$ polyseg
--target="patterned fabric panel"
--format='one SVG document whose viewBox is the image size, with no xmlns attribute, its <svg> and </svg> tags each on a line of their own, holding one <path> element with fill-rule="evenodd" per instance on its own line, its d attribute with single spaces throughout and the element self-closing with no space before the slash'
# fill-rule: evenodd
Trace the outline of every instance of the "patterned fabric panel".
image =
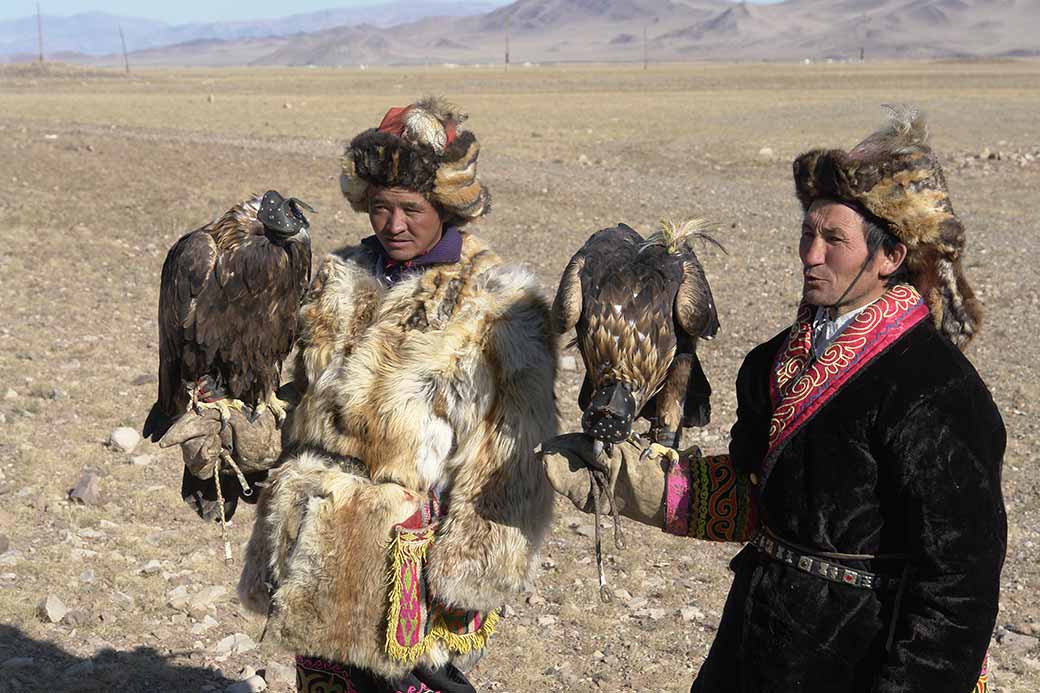
<svg viewBox="0 0 1040 693">
<path fill-rule="evenodd" d="M 388 655 L 400 661 L 415 662 L 429 651 L 435 643 L 442 642 L 453 653 L 462 654 L 485 647 L 499 620 L 497 609 L 487 613 L 451 609 L 436 601 L 427 591 L 423 569 L 428 549 L 435 539 L 437 524 L 414 530 L 397 525 L 390 548 L 391 568 L 389 579 L 389 605 L 386 650 Z"/>
<path fill-rule="evenodd" d="M 693 457 L 686 451 L 669 469 L 666 482 L 666 506 L 665 531 L 673 534 L 712 541 L 735 542 L 747 542 L 758 527 L 757 512 L 749 494 L 749 477 L 733 468 L 729 455 Z"/>
<path fill-rule="evenodd" d="M 461 677 L 461 685 L 456 686 L 450 672 L 458 672 L 452 667 L 435 671 L 417 669 L 405 676 L 403 680 L 395 682 L 381 678 L 365 670 L 316 657 L 296 656 L 297 690 L 301 693 L 433 693 L 472 692 L 473 688 Z M 436 680 L 443 680 L 447 682 L 447 687 L 436 683 L 433 688 L 421 679 L 429 676 Z"/>
<path fill-rule="evenodd" d="M 329 662 L 319 658 L 310 658 L 297 656 L 296 661 L 296 668 L 297 690 L 301 693 L 359 693 L 351 681 L 348 670 L 337 663 Z"/>
<path fill-rule="evenodd" d="M 927 306 L 915 288 L 909 285 L 899 285 L 889 289 L 885 294 L 857 315 L 819 359 L 812 359 L 811 335 L 814 307 L 804 304 L 800 307 L 797 319 L 777 357 L 770 382 L 770 393 L 774 409 L 769 432 L 769 454 L 775 450 L 807 421 L 856 374 L 929 314 Z"/>
<path fill-rule="evenodd" d="M 989 693 L 990 689 L 988 685 L 988 652 L 984 659 L 979 678 L 973 691 L 973 693 Z"/>
</svg>

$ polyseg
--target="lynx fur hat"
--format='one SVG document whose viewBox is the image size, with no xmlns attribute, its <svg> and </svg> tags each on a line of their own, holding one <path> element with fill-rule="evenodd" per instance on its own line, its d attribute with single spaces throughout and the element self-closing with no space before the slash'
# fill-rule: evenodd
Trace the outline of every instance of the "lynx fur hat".
<svg viewBox="0 0 1040 693">
<path fill-rule="evenodd" d="M 818 149 L 802 154 L 793 161 L 793 171 L 797 195 L 805 211 L 817 200 L 823 198 L 851 203 L 881 222 L 908 250 L 906 262 L 912 282 L 925 298 L 936 327 L 957 346 L 963 349 L 979 329 L 982 313 L 981 306 L 964 274 L 961 259 L 965 243 L 965 231 L 951 204 L 944 175 L 937 156 L 928 143 L 928 128 L 924 115 L 913 107 L 887 107 L 891 112 L 890 122 L 848 151 Z"/>
<path fill-rule="evenodd" d="M 480 146 L 475 134 L 460 127 L 467 117 L 454 105 L 438 97 L 428 97 L 406 107 L 389 109 L 378 127 L 361 132 L 348 145 L 342 158 L 341 190 L 355 211 L 366 212 L 369 186 L 399 187 L 417 191 L 442 208 L 455 225 L 460 225 L 472 221 L 490 212 L 490 194 L 477 178 L 477 162 Z"/>
</svg>

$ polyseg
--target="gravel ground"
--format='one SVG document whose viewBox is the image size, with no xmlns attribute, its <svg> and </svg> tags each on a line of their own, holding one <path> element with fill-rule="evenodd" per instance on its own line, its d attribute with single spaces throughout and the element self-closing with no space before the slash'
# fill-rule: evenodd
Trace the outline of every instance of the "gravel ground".
<svg viewBox="0 0 1040 693">
<path fill-rule="evenodd" d="M 708 452 L 723 450 L 734 415 L 733 382 L 743 354 L 790 323 L 800 290 L 796 246 L 800 218 L 790 179 L 789 160 L 811 145 L 850 146 L 880 121 L 879 103 L 914 99 L 931 113 L 936 146 L 943 152 L 953 201 L 968 230 L 967 272 L 987 308 L 987 323 L 969 355 L 991 388 L 1009 429 L 1004 481 L 1010 528 L 1000 613 L 991 652 L 997 692 L 1040 690 L 1039 487 L 1031 450 L 1037 443 L 1037 346 L 1029 340 L 1038 316 L 1037 227 L 1031 216 L 1040 177 L 1040 63 L 993 64 L 926 63 L 853 66 L 668 66 L 651 69 L 565 68 L 510 71 L 301 70 L 148 72 L 128 79 L 97 71 L 0 69 L 0 220 L 0 690 L 220 690 L 261 670 L 271 690 L 291 690 L 290 655 L 269 639 L 257 644 L 263 624 L 245 615 L 233 594 L 238 567 L 223 565 L 218 529 L 201 524 L 179 500 L 180 460 L 174 452 L 109 437 L 118 426 L 139 428 L 155 395 L 157 277 L 166 250 L 176 238 L 250 193 L 276 187 L 317 207 L 312 233 L 319 253 L 366 234 L 364 219 L 351 214 L 337 192 L 337 158 L 343 140 L 377 121 L 384 109 L 428 92 L 447 93 L 467 108 L 484 145 L 480 168 L 495 197 L 494 214 L 477 229 L 505 257 L 529 265 L 550 295 L 569 256 L 591 232 L 622 220 L 648 233 L 660 217 L 707 217 L 728 253 L 706 246 L 700 254 L 721 312 L 722 330 L 700 353 L 715 390 L 713 422 L 688 437 Z M 739 547 L 686 541 L 627 522 L 628 550 L 607 555 L 608 578 L 617 598 L 607 606 L 596 599 L 591 519 L 561 503 L 532 590 L 511 603 L 488 655 L 471 674 L 480 690 L 687 691 L 713 637 L 729 582 L 726 564 Z M 575 430 L 580 367 L 563 369 L 557 389 L 565 428 Z M 251 508 L 235 516 L 233 539 L 243 545 L 253 517 Z M 86 469 L 94 479 L 83 504 L 67 497 Z"/>
</svg>

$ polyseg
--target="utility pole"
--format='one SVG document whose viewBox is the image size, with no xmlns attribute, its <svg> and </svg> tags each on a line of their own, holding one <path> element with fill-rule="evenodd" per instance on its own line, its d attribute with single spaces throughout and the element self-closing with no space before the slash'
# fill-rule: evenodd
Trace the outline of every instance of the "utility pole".
<svg viewBox="0 0 1040 693">
<path fill-rule="evenodd" d="M 124 59 L 125 69 L 127 74 L 130 75 L 130 69 L 127 50 L 124 33 L 122 29 L 121 25 L 119 25 L 119 32 L 121 40 Z"/>
<path fill-rule="evenodd" d="M 39 61 L 42 65 L 44 61 L 43 43 L 42 20 L 40 6 L 39 2 L 37 2 L 37 14 L 38 36 Z"/>
<path fill-rule="evenodd" d="M 863 28 L 863 40 L 861 44 L 859 60 L 862 64 L 865 60 L 865 44 L 868 37 L 869 17 L 864 13 L 861 17 L 861 24 Z"/>
<path fill-rule="evenodd" d="M 506 71 L 508 71 L 510 60 L 510 16 L 507 14 L 505 22 L 505 53 L 504 58 Z"/>
<path fill-rule="evenodd" d="M 648 61 L 647 38 L 647 28 L 648 27 L 644 26 L 643 31 L 643 69 L 645 72 L 648 68 Z"/>
</svg>

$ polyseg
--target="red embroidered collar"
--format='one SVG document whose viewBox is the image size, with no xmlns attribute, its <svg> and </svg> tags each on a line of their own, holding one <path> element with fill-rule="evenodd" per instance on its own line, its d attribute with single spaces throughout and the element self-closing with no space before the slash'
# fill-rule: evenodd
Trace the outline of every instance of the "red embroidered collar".
<svg viewBox="0 0 1040 693">
<path fill-rule="evenodd" d="M 766 468 L 776 451 L 854 376 L 929 314 L 927 306 L 915 288 L 909 285 L 894 286 L 855 317 L 818 359 L 813 359 L 811 342 L 814 307 L 804 304 L 800 307 L 797 318 L 779 352 L 771 372 L 770 391 L 773 409 L 769 432 Z"/>
</svg>

